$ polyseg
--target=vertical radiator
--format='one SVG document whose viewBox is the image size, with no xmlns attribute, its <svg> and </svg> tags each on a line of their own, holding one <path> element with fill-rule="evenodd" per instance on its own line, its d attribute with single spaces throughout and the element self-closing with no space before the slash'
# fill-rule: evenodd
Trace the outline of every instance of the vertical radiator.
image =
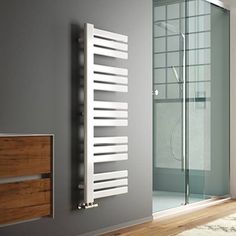
<svg viewBox="0 0 236 236">
<path fill-rule="evenodd" d="M 83 190 L 84 188 L 84 202 L 78 205 L 78 209 L 96 207 L 95 199 L 121 194 L 128 192 L 128 170 L 123 170 L 100 173 L 95 173 L 94 168 L 96 164 L 101 163 L 121 161 L 128 159 L 128 136 L 111 136 L 95 137 L 94 127 L 128 127 L 128 103 L 124 102 L 105 101 L 96 100 L 94 95 L 95 91 L 126 93 L 128 92 L 128 69 L 108 66 L 95 63 L 95 55 L 103 56 L 109 58 L 128 59 L 128 37 L 124 35 L 98 29 L 91 24 L 85 24 L 84 48 L 85 60 L 84 74 L 85 84 L 84 89 L 85 93 L 84 106 L 84 164 L 85 169 Z M 109 96 L 113 96 L 109 92 Z"/>
</svg>

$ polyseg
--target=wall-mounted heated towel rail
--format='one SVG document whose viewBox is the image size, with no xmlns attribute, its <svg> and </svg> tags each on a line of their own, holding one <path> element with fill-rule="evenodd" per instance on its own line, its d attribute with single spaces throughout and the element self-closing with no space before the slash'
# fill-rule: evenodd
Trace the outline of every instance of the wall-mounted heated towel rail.
<svg viewBox="0 0 236 236">
<path fill-rule="evenodd" d="M 85 106 L 84 115 L 84 165 L 85 169 L 84 176 L 84 183 L 82 186 L 84 190 L 84 202 L 79 204 L 78 209 L 96 207 L 95 199 L 121 194 L 128 192 L 128 170 L 123 170 L 100 173 L 95 173 L 94 169 L 95 164 L 127 160 L 128 158 L 128 136 L 110 136 L 95 137 L 95 127 L 123 127 L 128 126 L 128 102 L 102 101 L 96 100 L 94 95 L 95 91 L 126 93 L 128 92 L 128 69 L 108 66 L 95 63 L 95 56 L 98 55 L 113 58 L 124 59 L 128 59 L 128 37 L 124 35 L 98 29 L 91 24 L 85 24 L 84 48 L 85 60 L 84 74 L 85 84 L 84 88 L 85 94 L 84 102 Z"/>
</svg>

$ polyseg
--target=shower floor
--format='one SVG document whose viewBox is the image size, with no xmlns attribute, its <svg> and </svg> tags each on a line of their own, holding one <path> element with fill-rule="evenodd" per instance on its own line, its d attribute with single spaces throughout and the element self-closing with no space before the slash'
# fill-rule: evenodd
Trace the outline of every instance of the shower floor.
<svg viewBox="0 0 236 236">
<path fill-rule="evenodd" d="M 174 208 L 185 205 L 184 204 L 184 197 L 185 197 L 184 193 L 177 192 L 159 191 L 153 191 L 153 212 L 157 212 L 173 208 Z M 191 194 L 190 201 L 190 203 L 198 202 L 203 200 L 205 199 L 202 194 Z"/>
</svg>

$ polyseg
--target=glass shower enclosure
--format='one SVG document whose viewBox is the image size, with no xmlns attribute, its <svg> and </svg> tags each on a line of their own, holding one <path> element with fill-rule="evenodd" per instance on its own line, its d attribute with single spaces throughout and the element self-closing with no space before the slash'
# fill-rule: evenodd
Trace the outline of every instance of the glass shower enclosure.
<svg viewBox="0 0 236 236">
<path fill-rule="evenodd" d="M 229 84 L 230 80 L 229 69 L 229 11 L 222 6 L 213 4 L 214 1 L 200 0 L 153 0 L 153 148 L 153 212 L 156 212 L 212 198 L 223 197 L 229 195 Z"/>
</svg>

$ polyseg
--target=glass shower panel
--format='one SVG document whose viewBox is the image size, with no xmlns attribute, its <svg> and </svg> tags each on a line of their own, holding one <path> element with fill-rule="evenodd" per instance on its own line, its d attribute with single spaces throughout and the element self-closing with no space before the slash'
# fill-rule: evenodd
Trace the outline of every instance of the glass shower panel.
<svg viewBox="0 0 236 236">
<path fill-rule="evenodd" d="M 187 98 L 186 121 L 187 161 L 188 177 L 186 180 L 190 203 L 209 198 L 219 196 L 223 196 L 229 194 L 229 16 L 227 11 L 203 0 L 190 0 L 187 5 L 187 15 L 186 19 L 187 31 L 187 48 L 186 52 L 187 60 Z"/>
<path fill-rule="evenodd" d="M 153 208 L 154 212 L 168 209 L 214 197 L 221 197 L 229 194 L 229 92 L 229 11 L 216 6 L 205 0 L 153 0 L 153 102 Z"/>
<path fill-rule="evenodd" d="M 230 158 L 229 147 L 230 127 L 229 123 L 230 119 L 229 117 L 230 111 L 229 104 L 230 106 L 230 66 L 229 68 L 230 62 L 229 60 L 230 56 L 230 48 L 229 44 L 230 40 L 230 33 L 229 28 L 230 22 L 229 11 L 225 10 L 214 5 L 211 5 L 211 46 L 211 99 L 211 133 L 210 146 L 211 154 L 209 167 L 206 171 L 205 176 L 205 195 L 210 196 L 224 196 L 229 195 L 229 176 Z"/>
<path fill-rule="evenodd" d="M 185 1 L 162 1 L 156 0 L 154 3 L 154 33 L 153 46 L 154 50 L 153 61 L 154 68 L 153 75 L 153 87 L 154 91 L 153 108 L 154 113 L 153 118 L 153 123 L 154 129 L 153 134 L 154 138 L 153 183 L 153 210 L 154 212 L 168 209 L 184 205 L 186 196 L 185 191 L 185 172 L 183 156 L 183 67 L 183 48 L 184 44 L 182 35 L 185 25 L 181 24 L 182 20 L 185 16 Z"/>
<path fill-rule="evenodd" d="M 211 155 L 210 143 L 211 135 L 211 104 L 210 100 L 211 94 L 211 16 L 210 3 L 202 0 L 189 0 L 187 6 L 187 12 L 186 23 L 187 27 L 186 38 L 186 56 L 187 60 L 186 64 L 187 68 L 187 101 L 188 99 L 186 110 L 186 133 L 187 161 L 188 177 L 186 178 L 186 182 L 188 194 L 188 202 L 190 203 L 199 201 L 205 198 L 205 176 L 206 172 L 209 168 Z M 209 73 L 205 72 L 208 69 Z"/>
</svg>

